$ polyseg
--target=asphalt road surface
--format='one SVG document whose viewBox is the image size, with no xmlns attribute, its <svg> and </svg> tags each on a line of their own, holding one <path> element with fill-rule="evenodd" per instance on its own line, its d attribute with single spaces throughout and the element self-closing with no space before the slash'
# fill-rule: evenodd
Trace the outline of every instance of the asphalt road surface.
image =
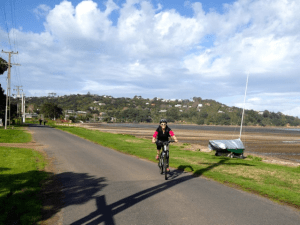
<svg viewBox="0 0 300 225">
<path fill-rule="evenodd" d="M 261 197 L 234 189 L 201 177 L 195 178 L 188 173 L 184 173 L 171 168 L 169 180 L 165 181 L 164 176 L 159 174 L 158 164 L 120 153 L 56 129 L 42 126 L 36 126 L 29 129 L 34 132 L 33 136 L 36 142 L 45 145 L 44 149 L 48 155 L 56 158 L 57 175 L 63 184 L 64 204 L 62 211 L 63 217 L 63 224 L 120 224 L 124 225 L 143 224 L 219 224 L 268 225 L 283 224 L 287 225 L 291 224 L 300 225 L 300 212 L 289 207 L 280 205 Z M 153 152 L 153 158 L 156 152 L 154 147 Z"/>
</svg>

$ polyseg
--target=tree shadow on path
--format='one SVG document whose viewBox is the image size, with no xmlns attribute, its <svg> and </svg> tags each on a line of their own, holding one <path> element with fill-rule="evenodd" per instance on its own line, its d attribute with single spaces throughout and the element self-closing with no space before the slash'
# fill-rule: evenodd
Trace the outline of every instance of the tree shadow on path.
<svg viewBox="0 0 300 225">
<path fill-rule="evenodd" d="M 200 176 L 205 172 L 211 170 L 216 167 L 225 163 L 228 159 L 222 159 L 217 163 L 212 164 L 205 168 L 193 172 L 196 176 L 191 174 L 184 176 L 180 176 L 184 173 L 183 169 L 190 166 L 179 166 L 180 170 L 174 170 L 171 175 L 170 180 L 166 181 L 166 182 L 144 190 L 132 195 L 122 199 L 116 202 L 109 205 L 106 204 L 105 196 L 99 196 L 95 198 L 97 207 L 97 210 L 91 213 L 85 217 L 71 224 L 76 225 L 87 223 L 89 225 L 100 224 L 102 221 L 106 224 L 114 224 L 113 216 L 146 199 L 162 192 L 177 185 L 195 178 L 196 177 Z"/>
<path fill-rule="evenodd" d="M 42 209 L 43 221 L 44 221 L 49 219 L 59 212 L 63 208 L 73 205 L 79 205 L 84 204 L 92 199 L 95 199 L 97 193 L 103 189 L 107 185 L 104 183 L 106 179 L 102 177 L 98 178 L 89 175 L 85 173 L 81 173 L 65 172 L 66 173 L 55 174 L 57 175 L 52 174 L 52 177 L 45 182 L 43 190 L 41 194 L 41 199 L 43 202 L 43 211 Z"/>
</svg>

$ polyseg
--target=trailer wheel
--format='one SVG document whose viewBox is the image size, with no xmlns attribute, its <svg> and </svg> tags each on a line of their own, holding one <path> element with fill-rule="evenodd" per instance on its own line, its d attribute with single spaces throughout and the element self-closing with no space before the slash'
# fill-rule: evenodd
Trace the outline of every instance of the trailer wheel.
<svg viewBox="0 0 300 225">
<path fill-rule="evenodd" d="M 219 155 L 217 151 L 215 154 L 215 156 L 218 156 Z"/>
<path fill-rule="evenodd" d="M 230 154 L 230 158 L 233 158 L 234 157 L 233 154 Z"/>
</svg>

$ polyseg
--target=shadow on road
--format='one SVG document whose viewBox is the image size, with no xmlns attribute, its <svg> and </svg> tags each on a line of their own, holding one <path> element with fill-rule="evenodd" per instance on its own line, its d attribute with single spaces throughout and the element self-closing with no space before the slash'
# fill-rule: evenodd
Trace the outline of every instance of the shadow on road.
<svg viewBox="0 0 300 225">
<path fill-rule="evenodd" d="M 122 199 L 116 202 L 109 205 L 106 204 L 105 196 L 99 196 L 95 197 L 97 208 L 97 210 L 75 222 L 71 225 L 77 225 L 86 223 L 89 225 L 95 225 L 103 222 L 106 224 L 114 224 L 113 216 L 146 199 L 162 192 L 179 184 L 190 180 L 196 177 L 200 176 L 205 172 L 210 170 L 224 163 L 230 159 L 222 159 L 217 163 L 212 164 L 205 168 L 193 172 L 195 175 L 190 174 L 185 176 L 180 176 L 184 173 L 183 169 L 191 166 L 184 166 L 186 165 L 179 166 L 180 169 L 172 171 L 170 174 L 170 180 L 166 181 L 166 182 L 144 190 L 132 195 Z M 86 222 L 91 221 L 88 223 Z"/>
<path fill-rule="evenodd" d="M 81 205 L 95 199 L 97 209 L 84 217 L 71 224 L 98 224 L 102 222 L 106 224 L 115 224 L 114 220 L 114 216 L 123 211 L 151 197 L 177 185 L 190 180 L 216 167 L 225 163 L 230 158 L 221 158 L 218 162 L 210 164 L 206 164 L 205 168 L 194 171 L 190 165 L 180 165 L 177 170 L 174 170 L 170 173 L 169 180 L 153 187 L 148 188 L 107 205 L 106 196 L 100 193 L 102 189 L 107 186 L 105 177 L 100 177 L 91 176 L 85 173 L 79 173 L 67 172 L 58 174 L 48 173 L 41 171 L 32 171 L 26 174 L 8 175 L 0 175 L 0 182 L 7 179 L 6 185 L 10 191 L 10 195 L 0 198 L 0 206 L 6 206 L 7 218 L 13 219 L 13 221 L 19 221 L 23 211 L 19 211 L 30 207 L 32 206 L 17 205 L 19 199 L 29 198 L 28 203 L 30 205 L 30 197 L 38 195 L 30 189 L 37 188 L 41 185 L 33 181 L 39 176 L 45 176 L 46 173 L 49 178 L 45 181 L 41 192 L 37 197 L 43 202 L 42 217 L 43 221 L 50 219 L 64 208 L 73 205 Z M 28 177 L 29 183 L 23 183 L 19 182 L 23 176 Z M 196 175 L 188 174 L 183 174 L 185 169 L 192 171 Z M 8 201 L 16 203 L 14 208 L 8 208 L 14 206 L 6 204 Z M 43 128 L 52 128 L 46 126 L 32 125 Z M 0 171 L 8 170 L 8 168 L 0 168 Z M 156 175 L 163 180 L 163 177 L 158 174 Z M 32 184 L 36 185 L 33 188 Z"/>
<path fill-rule="evenodd" d="M 83 204 L 91 200 L 96 198 L 95 194 L 102 190 L 106 186 L 105 182 L 105 178 L 96 178 L 85 173 L 79 173 L 67 172 L 54 175 L 52 173 L 52 177 L 45 183 L 41 196 L 41 200 L 44 202 L 42 212 L 44 221 L 52 217 L 62 209 L 71 205 L 78 205 Z"/>
</svg>

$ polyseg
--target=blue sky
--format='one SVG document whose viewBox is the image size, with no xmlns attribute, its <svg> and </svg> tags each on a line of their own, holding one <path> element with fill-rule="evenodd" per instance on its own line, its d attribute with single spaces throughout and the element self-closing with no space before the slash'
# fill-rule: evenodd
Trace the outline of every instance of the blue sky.
<svg viewBox="0 0 300 225">
<path fill-rule="evenodd" d="M 279 111 L 289 115 L 300 116 L 299 82 L 300 36 L 300 2 L 292 0 L 265 0 L 209 1 L 192 0 L 188 1 L 170 0 L 92 0 L 47 1 L 35 0 L 2 0 L 0 4 L 0 49 L 7 51 L 19 51 L 18 55 L 13 56 L 12 61 L 23 65 L 12 67 L 12 88 L 22 85 L 27 96 L 45 96 L 54 91 L 58 95 L 84 93 L 88 92 L 101 95 L 111 95 L 115 97 L 132 97 L 137 94 L 145 98 L 159 97 L 169 99 L 179 98 L 188 99 L 197 96 L 207 99 L 214 99 L 230 106 L 242 107 L 247 73 L 249 73 L 249 80 L 246 109 Z M 6 88 L 6 73 L 0 77 L 1 87 Z M 7 54 L 0 53 L 0 57 L 7 59 Z"/>
</svg>

